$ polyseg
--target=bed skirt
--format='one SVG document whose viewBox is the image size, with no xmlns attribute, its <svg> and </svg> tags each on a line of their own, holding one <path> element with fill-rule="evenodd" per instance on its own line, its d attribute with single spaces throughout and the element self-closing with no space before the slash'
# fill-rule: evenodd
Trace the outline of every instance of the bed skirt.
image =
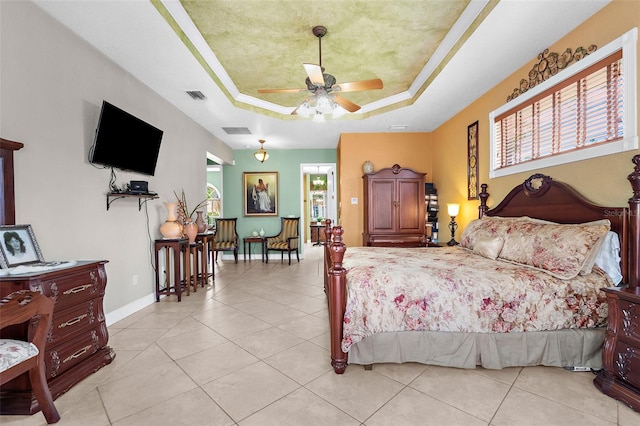
<svg viewBox="0 0 640 426">
<path fill-rule="evenodd" d="M 601 352 L 603 345 L 606 327 L 591 329 L 572 329 L 518 333 L 471 333 L 418 331 L 390 332 L 370 336 L 351 346 L 348 356 L 349 364 L 361 364 L 414 362 L 433 365 L 463 368 L 474 368 L 478 366 L 488 369 L 500 369 L 508 367 L 540 365 L 562 367 L 586 367 L 598 370 L 603 368 Z"/>
</svg>

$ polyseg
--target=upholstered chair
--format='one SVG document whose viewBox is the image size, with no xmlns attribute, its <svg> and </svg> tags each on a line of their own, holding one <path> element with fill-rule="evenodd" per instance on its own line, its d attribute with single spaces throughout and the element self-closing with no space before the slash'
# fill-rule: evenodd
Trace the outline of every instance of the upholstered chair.
<svg viewBox="0 0 640 426">
<path fill-rule="evenodd" d="M 299 217 L 295 218 L 283 217 L 281 219 L 281 230 L 278 235 L 267 237 L 266 246 L 266 260 L 268 264 L 268 255 L 269 251 L 281 251 L 281 260 L 283 262 L 284 252 L 288 252 L 288 263 L 291 264 L 291 252 L 295 251 L 297 259 L 299 263 L 299 252 L 298 250 L 300 237 L 299 234 Z"/>
<path fill-rule="evenodd" d="M 48 424 L 59 422 L 60 416 L 55 406 L 47 383 L 44 360 L 46 339 L 51 325 L 54 304 L 53 300 L 40 293 L 24 290 L 14 292 L 0 300 L 0 328 L 23 323 L 30 321 L 28 334 L 32 338 L 28 341 L 5 338 L 0 339 L 0 386 L 27 372 L 30 384 L 39 406 Z"/>
<path fill-rule="evenodd" d="M 237 230 L 236 228 L 237 218 L 218 218 L 215 222 L 215 232 L 213 248 L 216 255 L 216 262 L 218 257 L 218 252 L 232 251 L 234 255 L 235 263 L 238 263 L 238 254 L 239 240 Z"/>
</svg>

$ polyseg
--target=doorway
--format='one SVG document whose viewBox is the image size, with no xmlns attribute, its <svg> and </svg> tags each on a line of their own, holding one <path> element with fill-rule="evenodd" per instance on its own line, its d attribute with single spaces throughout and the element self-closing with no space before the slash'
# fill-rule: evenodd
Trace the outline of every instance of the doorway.
<svg viewBox="0 0 640 426">
<path fill-rule="evenodd" d="M 335 163 L 303 163 L 301 166 L 301 186 L 302 192 L 301 197 L 302 203 L 301 210 L 301 234 L 304 243 L 310 242 L 315 235 L 312 235 L 310 224 L 319 220 L 331 219 L 334 224 L 337 220 L 336 167 Z"/>
</svg>

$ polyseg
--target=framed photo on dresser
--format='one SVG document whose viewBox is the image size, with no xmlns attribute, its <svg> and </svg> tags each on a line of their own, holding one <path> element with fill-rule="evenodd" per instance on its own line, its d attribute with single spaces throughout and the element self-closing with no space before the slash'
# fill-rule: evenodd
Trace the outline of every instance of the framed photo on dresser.
<svg viewBox="0 0 640 426">
<path fill-rule="evenodd" d="M 33 231 L 31 225 L 0 225 L 0 268 L 9 268 L 21 265 L 43 262 L 44 260 Z"/>
</svg>

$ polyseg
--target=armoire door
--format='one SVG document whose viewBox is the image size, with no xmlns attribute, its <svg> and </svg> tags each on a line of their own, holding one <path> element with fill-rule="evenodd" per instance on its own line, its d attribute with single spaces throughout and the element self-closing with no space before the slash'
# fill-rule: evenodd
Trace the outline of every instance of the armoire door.
<svg viewBox="0 0 640 426">
<path fill-rule="evenodd" d="M 380 179 L 370 180 L 370 194 L 369 192 L 370 202 L 369 214 L 370 232 L 383 233 L 395 232 L 396 224 L 396 211 L 397 209 L 396 192 L 395 188 L 396 184 L 395 180 Z"/>
<path fill-rule="evenodd" d="M 424 232 L 424 214 L 421 213 L 424 211 L 424 196 L 422 196 L 421 187 L 425 186 L 421 180 L 415 179 L 401 179 L 397 181 L 397 227 L 396 229 L 398 233 L 417 233 Z"/>
</svg>

